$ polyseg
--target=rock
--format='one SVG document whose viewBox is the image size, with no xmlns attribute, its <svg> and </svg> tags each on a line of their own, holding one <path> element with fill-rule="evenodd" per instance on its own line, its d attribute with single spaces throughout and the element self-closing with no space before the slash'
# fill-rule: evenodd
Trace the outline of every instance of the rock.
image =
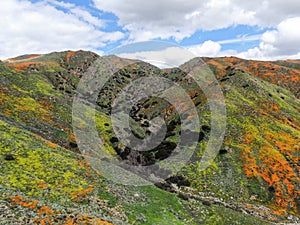
<svg viewBox="0 0 300 225">
<path fill-rule="evenodd" d="M 180 175 L 176 175 L 178 176 L 173 176 L 167 179 L 166 181 L 177 185 L 178 187 L 185 186 L 189 187 L 191 185 L 190 181 L 189 181 L 182 176 Z"/>
<path fill-rule="evenodd" d="M 207 125 L 204 125 L 200 128 L 205 132 L 210 132 L 211 131 L 211 127 Z"/>
<path fill-rule="evenodd" d="M 16 160 L 15 159 L 15 158 L 13 154 L 6 154 L 4 159 L 8 161 Z"/>
<path fill-rule="evenodd" d="M 150 123 L 148 121 L 144 121 L 141 126 L 144 127 L 150 127 Z"/>
<path fill-rule="evenodd" d="M 179 192 L 178 197 L 184 200 L 188 200 L 190 198 L 188 196 L 182 193 L 180 193 Z"/>
<path fill-rule="evenodd" d="M 72 148 L 78 148 L 78 147 L 77 143 L 73 142 L 69 142 L 69 146 Z"/>
<path fill-rule="evenodd" d="M 203 205 L 209 206 L 212 205 L 212 202 L 208 201 L 202 201 Z"/>
<path fill-rule="evenodd" d="M 168 192 L 175 193 L 175 192 L 171 186 L 170 183 L 155 183 L 155 186 L 159 188 Z"/>
<path fill-rule="evenodd" d="M 114 143 L 118 142 L 118 138 L 116 137 L 112 137 L 111 139 L 110 137 L 110 142 L 113 143 Z"/>
<path fill-rule="evenodd" d="M 220 155 L 228 153 L 228 150 L 224 149 L 221 149 L 219 152 L 219 154 L 222 154 Z"/>
</svg>

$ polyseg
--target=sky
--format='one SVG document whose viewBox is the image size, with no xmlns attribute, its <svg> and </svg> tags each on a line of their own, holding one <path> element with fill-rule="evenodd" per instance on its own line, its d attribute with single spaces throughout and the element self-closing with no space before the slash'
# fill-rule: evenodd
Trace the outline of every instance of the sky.
<svg viewBox="0 0 300 225">
<path fill-rule="evenodd" d="M 250 59 L 265 60 L 292 59 L 300 59 L 300 0 L 294 0 L 161 0 L 157 1 L 139 0 L 86 0 L 82 1 L 76 0 L 9 0 L 0 2 L 0 60 L 24 54 L 41 53 L 47 53 L 55 51 L 76 50 L 88 50 L 103 55 L 107 54 L 117 47 L 134 43 L 154 40 L 175 45 L 158 49 L 166 53 L 176 55 L 176 46 L 186 49 L 196 56 L 207 56 L 211 57 L 226 56 L 233 56 Z"/>
</svg>

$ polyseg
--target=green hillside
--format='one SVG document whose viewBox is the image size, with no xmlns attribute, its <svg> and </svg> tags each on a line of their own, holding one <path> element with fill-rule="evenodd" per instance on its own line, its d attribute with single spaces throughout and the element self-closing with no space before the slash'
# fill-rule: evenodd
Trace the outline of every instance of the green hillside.
<svg viewBox="0 0 300 225">
<path fill-rule="evenodd" d="M 300 223 L 299 199 L 300 109 L 299 91 L 300 83 L 300 61 L 255 62 L 234 58 L 207 58 L 203 59 L 216 76 L 224 94 L 227 112 L 227 125 L 225 139 L 217 157 L 209 168 L 201 172 L 200 159 L 208 142 L 211 130 L 211 116 L 204 93 L 193 80 L 187 83 L 185 69 L 190 66 L 201 65 L 202 59 L 194 59 L 178 68 L 161 70 L 147 63 L 122 59 L 113 56 L 101 58 L 92 52 L 80 51 L 76 52 L 69 51 L 42 55 L 24 55 L 0 63 L 0 167 L 2 172 L 0 182 L 0 224 L 199 224 L 252 224 Z M 156 97 L 140 102 L 131 113 L 131 128 L 137 138 L 144 139 L 149 133 L 147 122 L 158 115 L 165 117 L 167 128 L 167 134 L 162 144 L 150 152 L 145 152 L 134 155 L 135 151 L 123 145 L 116 137 L 112 128 L 110 118 L 112 102 L 126 85 L 137 78 L 149 76 L 169 78 L 185 89 L 195 105 L 201 122 L 199 141 L 196 151 L 189 163 L 167 180 L 150 186 L 135 186 L 116 184 L 104 176 L 87 161 L 80 151 L 72 125 L 72 105 L 78 82 L 93 63 L 100 59 L 110 60 L 115 64 L 130 63 L 130 65 L 117 71 L 104 86 L 97 99 L 96 130 L 102 136 L 105 148 L 112 157 L 128 164 L 141 165 L 158 165 L 157 173 L 167 170 L 159 165 L 165 158 L 169 157 L 176 146 L 180 135 L 180 120 L 178 114 L 168 102 Z M 91 116 L 88 112 L 86 118 Z"/>
</svg>

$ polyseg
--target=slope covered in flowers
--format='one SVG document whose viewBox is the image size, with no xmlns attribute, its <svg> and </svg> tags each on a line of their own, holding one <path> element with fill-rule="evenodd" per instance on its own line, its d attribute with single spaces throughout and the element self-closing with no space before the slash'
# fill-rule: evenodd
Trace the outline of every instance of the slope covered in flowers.
<svg viewBox="0 0 300 225">
<path fill-rule="evenodd" d="M 78 148 L 72 125 L 72 102 L 76 87 L 82 75 L 99 56 L 93 53 L 81 51 L 75 52 L 69 51 L 42 55 L 29 55 L 17 57 L 0 63 L 0 167 L 2 172 L 0 176 L 0 208 L 4 210 L 0 218 L 0 222 L 4 221 L 8 224 L 20 224 L 25 217 L 33 224 L 167 224 L 212 224 L 256 224 L 266 224 L 276 222 L 297 222 L 299 217 L 299 187 L 300 105 L 299 97 L 300 77 L 300 62 L 296 60 L 291 61 L 261 62 L 251 61 L 235 58 L 203 58 L 216 76 L 225 96 L 227 112 L 227 129 L 224 143 L 214 163 L 205 171 L 200 170 L 199 161 L 207 144 L 210 132 L 210 114 L 203 92 L 192 82 L 187 83 L 183 77 L 187 75 L 179 69 L 160 70 L 149 64 L 140 61 L 118 71 L 106 85 L 97 102 L 100 109 L 96 115 L 97 130 L 103 138 L 106 148 L 113 156 L 123 160 L 128 152 L 116 139 L 112 129 L 109 114 L 111 102 L 125 85 L 131 81 L 147 74 L 167 77 L 177 82 L 185 88 L 197 108 L 201 123 L 201 137 L 199 141 L 198 150 L 190 163 L 183 168 L 178 174 L 157 187 L 136 187 L 117 185 L 101 176 L 101 171 L 96 171 L 84 160 Z M 154 157 L 146 154 L 141 156 L 145 164 L 154 163 L 167 156 L 177 142 L 180 134 L 180 124 L 175 108 L 157 97 L 141 103 L 131 121 L 133 130 L 138 137 L 143 138 L 147 134 L 146 125 L 147 119 L 162 114 L 171 129 L 162 147 L 154 151 Z M 124 59 L 109 57 L 116 63 L 120 63 Z M 199 59 L 193 59 L 190 63 L 197 65 Z M 12 219 L 6 215 L 14 215 Z M 179 189 L 172 189 L 176 185 Z"/>
</svg>

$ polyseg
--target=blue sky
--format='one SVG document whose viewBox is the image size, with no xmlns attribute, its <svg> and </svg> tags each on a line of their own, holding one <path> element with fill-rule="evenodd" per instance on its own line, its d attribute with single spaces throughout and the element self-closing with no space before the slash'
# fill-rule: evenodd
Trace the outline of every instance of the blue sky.
<svg viewBox="0 0 300 225">
<path fill-rule="evenodd" d="M 266 60 L 294 58 L 300 58 L 300 1 L 296 0 L 283 1 L 279 0 L 254 0 L 250 1 L 236 0 L 163 0 L 157 1 L 135 0 L 88 0 L 84 1 L 74 0 L 12 0 L 0 2 L 1 29 L 0 36 L 0 59 L 3 59 L 26 53 L 45 53 L 53 51 L 61 51 L 70 49 L 75 50 L 81 49 L 93 51 L 102 55 L 119 46 L 142 41 L 157 40 L 177 45 L 187 49 L 197 56 L 235 56 L 245 58 Z M 144 50 L 154 50 L 149 47 Z"/>
</svg>

